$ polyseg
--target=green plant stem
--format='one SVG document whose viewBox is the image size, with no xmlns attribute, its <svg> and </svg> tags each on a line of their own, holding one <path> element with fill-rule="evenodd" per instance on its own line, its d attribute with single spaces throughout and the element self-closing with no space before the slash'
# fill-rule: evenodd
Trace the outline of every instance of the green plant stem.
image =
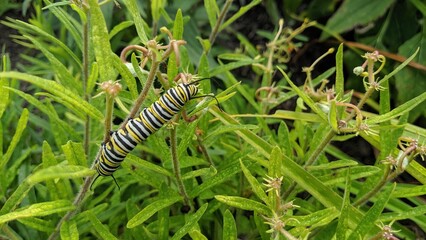
<svg viewBox="0 0 426 240">
<path fill-rule="evenodd" d="M 233 1 L 234 0 L 227 0 L 224 5 L 219 15 L 215 25 L 209 37 L 210 44 L 213 45 L 217 36 L 220 31 L 219 32 L 220 27 L 224 20 L 229 9 Z"/>
<path fill-rule="evenodd" d="M 71 218 L 76 215 L 76 213 L 80 211 L 81 207 L 81 204 L 85 197 L 93 180 L 93 176 L 90 176 L 85 179 L 83 184 L 75 198 L 73 204 L 73 205 L 77 207 L 73 210 L 66 213 L 61 219 L 58 223 L 55 229 L 49 237 L 48 240 L 56 240 L 58 237 L 60 230 L 61 227 L 64 222 L 69 220 Z M 94 161 L 91 168 L 95 167 L 94 166 L 95 161 Z"/>
<path fill-rule="evenodd" d="M 156 58 L 155 54 L 153 54 L 152 59 L 152 65 L 145 85 L 143 89 L 139 95 L 129 114 L 128 115 L 127 119 L 122 123 L 121 128 L 123 128 L 127 124 L 128 120 L 134 118 L 134 117 L 139 110 L 148 93 L 151 86 L 155 78 L 160 62 L 157 61 Z"/>
<path fill-rule="evenodd" d="M 197 141 L 199 145 L 201 151 L 205 159 L 209 162 L 210 166 L 211 166 L 215 167 L 214 163 L 211 158 L 207 151 L 207 149 L 203 143 L 203 139 L 197 134 Z"/>
<path fill-rule="evenodd" d="M 313 164 L 331 141 L 333 137 L 334 137 L 336 133 L 334 132 L 332 128 L 331 127 L 329 131 L 327 134 L 324 139 L 321 143 L 314 151 L 310 156 L 305 163 L 304 168 L 305 169 Z M 297 184 L 294 182 L 292 182 L 292 183 L 283 194 L 283 197 L 281 198 L 285 199 L 290 195 L 295 188 Z"/>
<path fill-rule="evenodd" d="M 386 167 L 384 170 L 384 172 L 380 181 L 375 185 L 373 189 L 372 189 L 356 201 L 352 205 L 356 207 L 360 206 L 365 203 L 371 198 L 378 193 L 383 186 L 388 182 L 388 178 L 390 171 L 390 166 L 386 166 Z"/>
<path fill-rule="evenodd" d="M 170 138 L 171 136 L 170 142 L 172 161 L 173 169 L 178 187 L 181 196 L 183 196 L 185 205 L 190 206 L 191 210 L 193 210 L 194 209 L 192 204 L 186 192 L 186 190 L 183 182 L 181 176 L 179 158 L 178 160 L 177 145 L 177 138 L 176 127 L 175 127 L 170 130 Z M 177 114 L 173 119 L 173 121 L 177 121 Z"/>
</svg>

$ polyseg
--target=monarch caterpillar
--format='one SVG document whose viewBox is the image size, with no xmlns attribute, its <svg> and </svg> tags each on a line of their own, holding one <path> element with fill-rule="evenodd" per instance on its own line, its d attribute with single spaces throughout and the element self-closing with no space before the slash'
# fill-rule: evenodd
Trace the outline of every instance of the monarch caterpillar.
<svg viewBox="0 0 426 240">
<path fill-rule="evenodd" d="M 96 178 L 100 176 L 111 176 L 116 170 L 129 152 L 133 150 L 137 144 L 144 140 L 160 128 L 167 122 L 172 119 L 175 114 L 180 111 L 187 102 L 194 98 L 198 91 L 198 87 L 195 85 L 199 80 L 191 83 L 180 83 L 175 87 L 168 90 L 155 102 L 149 107 L 142 110 L 138 117 L 129 120 L 124 127 L 112 133 L 109 142 L 102 144 L 99 158 L 95 161 L 95 168 L 98 174 Z"/>
</svg>

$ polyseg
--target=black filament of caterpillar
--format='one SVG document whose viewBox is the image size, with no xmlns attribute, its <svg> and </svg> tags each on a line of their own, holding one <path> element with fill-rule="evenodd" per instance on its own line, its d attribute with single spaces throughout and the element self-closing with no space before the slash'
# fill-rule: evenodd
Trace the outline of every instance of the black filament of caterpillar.
<svg viewBox="0 0 426 240">
<path fill-rule="evenodd" d="M 194 98 L 198 92 L 197 81 L 188 84 L 182 83 L 173 88 L 170 89 L 149 107 L 142 110 L 137 118 L 130 119 L 125 126 L 121 129 L 112 133 L 108 143 L 103 143 L 99 159 L 96 160 L 95 168 L 98 174 L 94 181 L 100 176 L 112 176 L 115 182 L 117 183 L 112 175 L 120 165 L 129 152 L 130 152 L 135 148 L 137 144 L 143 141 L 160 128 L 167 122 L 173 118 L 173 116 L 179 112 L 187 102 Z"/>
</svg>

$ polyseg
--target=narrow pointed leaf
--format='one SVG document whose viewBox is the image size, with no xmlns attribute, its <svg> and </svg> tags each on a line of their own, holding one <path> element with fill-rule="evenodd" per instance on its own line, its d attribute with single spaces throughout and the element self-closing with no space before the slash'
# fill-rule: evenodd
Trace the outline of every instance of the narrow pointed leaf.
<svg viewBox="0 0 426 240">
<path fill-rule="evenodd" d="M 66 200 L 59 200 L 57 201 L 38 203 L 28 206 L 0 216 L 0 224 L 11 221 L 21 218 L 33 217 L 38 216 L 45 216 L 50 215 L 56 213 L 68 211 L 72 210 L 75 208 L 70 201 Z"/>
<path fill-rule="evenodd" d="M 12 72 L 0 72 L 0 78 L 4 77 L 21 80 L 28 82 L 37 86 L 45 90 L 62 99 L 69 104 L 72 105 L 81 111 L 89 115 L 93 118 L 102 122 L 103 118 L 103 114 L 99 110 L 88 103 L 72 92 L 65 88 L 59 84 L 53 81 L 35 76 L 29 74 L 10 71 Z"/>
<path fill-rule="evenodd" d="M 9 102 L 9 91 L 3 87 L 9 87 L 10 84 L 10 80 L 4 77 L 0 77 L 0 96 L 3 96 L 0 98 L 2 98 L 0 102 L 0 120 Z M 0 69 L 3 72 L 8 71 L 10 67 L 10 64 L 9 59 L 8 59 L 6 54 L 4 54 L 1 59 L 2 63 L 1 66 L 2 64 L 3 69 Z M 0 156 L 1 158 L 1 154 Z"/>
<path fill-rule="evenodd" d="M 173 204 L 181 200 L 183 198 L 179 196 L 172 196 L 170 197 L 161 199 L 153 202 L 147 206 L 143 209 L 131 219 L 129 221 L 127 224 L 127 228 L 133 228 L 143 223 L 160 210 Z"/>
<path fill-rule="evenodd" d="M 219 31 L 221 31 L 231 24 L 236 20 L 246 13 L 248 11 L 254 7 L 262 2 L 261 0 L 252 0 L 250 3 L 244 6 L 243 6 L 233 15 L 220 26 Z"/>
<path fill-rule="evenodd" d="M 315 103 L 310 97 L 293 83 L 288 76 L 282 69 L 278 67 L 278 69 L 282 74 L 287 82 L 292 88 L 303 100 L 309 107 L 325 121 L 327 120 L 327 118 L 325 114 Z"/>
<path fill-rule="evenodd" d="M 230 196 L 216 195 L 215 198 L 219 201 L 233 207 L 239 208 L 245 210 L 255 211 L 260 213 L 266 216 L 270 216 L 272 212 L 271 211 L 267 206 L 259 202 L 245 198 L 241 197 L 234 196 Z"/>
<path fill-rule="evenodd" d="M 82 143 L 77 143 L 70 141 L 68 141 L 68 143 L 62 146 L 62 149 L 65 154 L 67 160 L 69 165 L 87 166 L 87 157 L 86 157 Z"/>
<path fill-rule="evenodd" d="M 128 9 L 131 13 L 133 20 L 135 24 L 136 29 L 141 42 L 142 42 L 145 46 L 148 41 L 148 38 L 144 27 L 146 24 L 140 15 L 140 12 L 142 11 L 139 10 L 135 0 L 127 0 L 129 1 L 124 1 L 124 3 Z"/>
<path fill-rule="evenodd" d="M 60 232 L 61 239 L 66 240 L 78 240 L 79 238 L 79 234 L 76 222 L 73 220 L 69 220 L 71 221 L 66 221 L 61 225 Z"/>
<path fill-rule="evenodd" d="M 0 215 L 3 215 L 10 212 L 13 212 L 17 205 L 19 205 L 26 196 L 31 188 L 31 186 L 27 181 L 23 181 L 25 182 L 20 183 L 16 190 L 13 193 L 7 200 L 2 207 L 0 211 Z"/>
<path fill-rule="evenodd" d="M 388 121 L 394 118 L 396 118 L 411 110 L 415 107 L 422 103 L 426 100 L 426 92 L 422 94 L 395 108 L 389 112 L 366 120 L 367 125 L 368 124 L 376 124 L 381 122 Z"/>
<path fill-rule="evenodd" d="M 92 211 L 88 211 L 87 213 L 87 217 L 90 222 L 91 222 L 93 227 L 100 236 L 102 239 L 109 240 L 113 240 L 117 239 L 109 230 L 107 226 L 102 224 L 102 223 Z"/>
<path fill-rule="evenodd" d="M 231 212 L 227 209 L 224 214 L 223 219 L 223 239 L 233 240 L 237 240 L 237 228 L 235 220 Z"/>
<path fill-rule="evenodd" d="M 340 99 L 343 97 L 344 93 L 344 87 L 343 62 L 343 43 L 341 43 L 338 48 L 335 59 L 336 59 L 336 78 L 335 89 L 336 95 L 340 97 Z"/>
<path fill-rule="evenodd" d="M 217 18 L 217 17 L 219 14 L 219 8 L 217 5 L 217 1 L 211 0 L 204 0 L 204 9 L 206 10 L 210 25 L 211 29 L 213 29 L 216 24 Z"/>
<path fill-rule="evenodd" d="M 245 176 L 251 187 L 251 190 L 255 193 L 258 198 L 266 204 L 269 204 L 269 200 L 266 194 L 265 195 L 265 191 L 262 187 L 262 186 L 257 180 L 244 165 L 242 161 L 240 159 L 240 164 L 243 172 Z"/>
<path fill-rule="evenodd" d="M 11 156 L 14 151 L 16 146 L 20 140 L 23 132 L 26 128 L 29 116 L 29 111 L 25 108 L 23 110 L 19 120 L 18 121 L 17 128 L 13 137 L 5 154 L 2 156 L 0 164 L 0 169 L 3 169 L 9 161 Z"/>
<path fill-rule="evenodd" d="M 91 176 L 95 174 L 95 170 L 92 170 L 86 167 L 81 166 L 61 165 L 57 165 L 43 169 L 40 170 L 31 175 L 27 178 L 28 183 L 32 185 L 42 181 L 51 180 L 59 178 L 63 179 L 80 178 L 88 176 Z"/>
<path fill-rule="evenodd" d="M 96 60 L 98 64 L 101 83 L 102 82 L 115 79 L 116 74 L 114 70 L 111 66 L 113 59 L 110 42 L 109 41 L 109 36 L 107 28 L 103 14 L 97 0 L 89 0 L 88 2 L 90 6 L 90 13 L 92 28 L 92 39 Z"/>
<path fill-rule="evenodd" d="M 176 232 L 171 239 L 174 240 L 178 240 L 183 238 L 198 222 L 203 215 L 206 210 L 208 206 L 208 203 L 206 203 L 200 207 L 195 213 L 188 217 L 187 221 L 186 221 L 185 225 Z"/>
<path fill-rule="evenodd" d="M 352 239 L 359 238 L 363 239 L 369 231 L 374 225 L 373 223 L 375 223 L 379 217 L 386 205 L 392 193 L 395 188 L 395 185 L 392 185 L 392 187 L 386 188 L 379 195 L 377 200 L 374 204 L 367 212 L 363 217 L 355 229 L 349 237 L 348 239 Z"/>
</svg>

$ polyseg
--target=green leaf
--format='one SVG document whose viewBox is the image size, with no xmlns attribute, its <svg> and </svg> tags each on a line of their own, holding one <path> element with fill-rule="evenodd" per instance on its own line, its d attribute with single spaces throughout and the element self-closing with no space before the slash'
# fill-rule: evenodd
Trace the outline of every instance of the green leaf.
<svg viewBox="0 0 426 240">
<path fill-rule="evenodd" d="M 123 30 L 133 25 L 134 25 L 133 21 L 124 21 L 114 26 L 113 28 L 109 33 L 109 39 L 111 39 L 117 34 Z"/>
<path fill-rule="evenodd" d="M 28 206 L 0 216 L 0 224 L 11 221 L 16 220 L 20 218 L 25 218 L 39 216 L 45 216 L 50 215 L 56 213 L 69 211 L 75 208 L 71 202 L 67 200 L 57 200 L 57 201 L 38 203 Z"/>
<path fill-rule="evenodd" d="M 175 51 L 173 51 L 170 55 L 168 59 L 167 70 L 167 75 L 169 80 L 169 84 L 178 74 L 179 66 L 181 64 L 178 60 Z M 173 24 L 173 38 L 177 40 L 182 39 L 183 39 L 183 18 L 181 9 L 178 9 Z M 177 56 L 180 57 L 182 56 Z"/>
<path fill-rule="evenodd" d="M 344 72 L 343 65 L 343 43 L 341 43 L 338 48 L 335 59 L 336 59 L 336 79 L 335 88 L 336 96 L 339 96 L 340 99 L 343 98 L 344 92 L 344 77 L 343 70 Z"/>
<path fill-rule="evenodd" d="M 188 233 L 191 238 L 191 239 L 196 240 L 208 240 L 208 238 L 199 231 L 201 230 L 195 230 L 193 227 Z"/>
<path fill-rule="evenodd" d="M 2 96 L 2 100 L 0 102 L 0 120 L 9 102 L 9 91 L 3 87 L 9 87 L 11 81 L 4 77 L 0 77 L 0 96 Z M 3 72 L 8 71 L 10 67 L 10 62 L 6 54 L 4 54 L 1 59 L 3 69 L 0 70 Z"/>
<path fill-rule="evenodd" d="M 313 228 L 320 226 L 326 225 L 338 217 L 339 217 L 340 213 L 336 208 L 332 207 L 316 211 L 310 214 L 301 216 L 292 216 L 293 219 L 289 219 L 288 223 L 286 223 L 290 226 L 310 226 Z"/>
<path fill-rule="evenodd" d="M 17 124 L 17 128 L 13 137 L 5 154 L 2 156 L 0 164 L 0 169 L 4 169 L 4 168 L 9 161 L 16 147 L 16 146 L 20 140 L 23 132 L 26 128 L 29 116 L 29 112 L 25 107 L 22 112 Z"/>
<path fill-rule="evenodd" d="M 79 48 L 81 50 L 83 49 L 82 45 L 83 41 L 82 39 L 83 33 L 82 35 L 81 29 L 83 29 L 80 22 L 76 21 L 73 17 L 60 7 L 52 7 L 48 9 L 58 18 L 61 23 L 73 37 L 75 43 Z M 48 0 L 44 0 L 47 6 L 48 5 L 53 4 Z"/>
<path fill-rule="evenodd" d="M 110 80 L 114 80 L 116 76 L 116 71 L 110 66 L 113 62 L 113 54 L 109 40 L 109 36 L 106 24 L 104 17 L 97 0 L 90 0 L 88 1 L 90 8 L 90 21 L 92 25 L 92 45 L 94 49 L 96 60 L 98 64 L 100 77 L 100 81 L 102 82 Z"/>
<path fill-rule="evenodd" d="M 219 15 L 219 8 L 217 4 L 217 1 L 209 0 L 204 0 L 204 9 L 206 10 L 210 25 L 211 29 L 213 29 L 216 24 L 217 20 L 217 16 Z"/>
<path fill-rule="evenodd" d="M 102 223 L 93 212 L 89 210 L 89 211 L 86 212 L 87 216 L 86 218 L 92 223 L 92 225 L 96 231 L 100 236 L 102 239 L 111 240 L 117 239 L 109 230 L 107 226 L 102 224 Z"/>
<path fill-rule="evenodd" d="M 93 118 L 101 122 L 103 121 L 103 114 L 96 108 L 91 105 L 69 90 L 65 88 L 59 84 L 53 81 L 24 73 L 16 72 L 10 71 L 12 72 L 0 72 L 0 78 L 4 77 L 21 80 L 28 82 L 37 86 L 49 92 L 58 97 L 83 112 L 84 112 Z"/>
<path fill-rule="evenodd" d="M 426 185 L 426 168 L 422 166 L 422 165 L 415 161 L 411 161 L 410 165 L 407 167 L 406 171 L 413 177 L 417 180 L 424 185 Z"/>
<path fill-rule="evenodd" d="M 426 81 L 423 80 L 426 79 L 426 72 L 415 69 L 410 67 L 406 67 L 399 72 L 395 75 L 395 84 L 397 92 L 397 101 L 399 105 L 405 102 L 426 91 Z M 415 35 L 410 39 L 405 42 L 400 46 L 398 50 L 398 54 L 404 56 L 409 56 L 414 52 L 414 47 L 418 47 L 421 49 L 416 56 L 415 61 L 419 64 L 426 65 L 426 29 L 422 27 L 422 31 Z M 410 113 L 410 122 L 418 117 L 422 114 L 426 117 L 426 111 L 424 107 L 419 106 Z"/>
<path fill-rule="evenodd" d="M 77 81 L 63 64 L 60 60 L 59 60 L 47 49 L 38 41 L 34 38 L 27 36 L 23 35 L 25 37 L 31 41 L 46 57 L 50 63 L 50 66 L 52 70 L 56 73 L 58 81 L 66 88 L 72 90 L 77 93 L 82 91 L 82 84 L 78 82 Z"/>
<path fill-rule="evenodd" d="M 226 64 L 222 64 L 218 66 L 211 69 L 210 68 L 209 76 L 212 77 L 213 77 L 228 71 L 239 68 L 243 66 L 249 66 L 253 64 L 261 61 L 261 59 L 252 59 L 248 60 L 244 60 L 232 62 Z"/>
<path fill-rule="evenodd" d="M 262 2 L 261 0 L 253 0 L 248 4 L 246 5 L 241 7 L 236 13 L 229 18 L 220 26 L 219 31 L 221 31 L 231 24 L 243 15 L 248 11 L 254 7 Z"/>
<path fill-rule="evenodd" d="M 94 88 L 99 75 L 98 64 L 95 62 L 91 64 L 90 75 L 87 81 L 86 95 L 87 94 L 93 93 L 91 92 L 94 91 Z"/>
<path fill-rule="evenodd" d="M 314 112 L 320 116 L 322 120 L 327 121 L 327 117 L 324 112 L 320 109 L 310 97 L 293 83 L 284 71 L 279 67 L 278 66 L 278 70 L 281 72 L 285 79 L 289 84 L 292 88 Z"/>
<path fill-rule="evenodd" d="M 217 170 L 212 166 L 209 168 L 203 168 L 191 171 L 183 175 L 182 176 L 182 180 L 192 179 L 200 176 L 204 176 L 208 177 L 217 174 Z"/>
<path fill-rule="evenodd" d="M 255 193 L 258 198 L 266 204 L 269 205 L 269 200 L 266 194 L 265 195 L 265 191 L 262 187 L 262 186 L 257 180 L 244 165 L 242 161 L 240 159 L 240 164 L 243 172 L 245 176 L 251 187 L 251 190 Z"/>
<path fill-rule="evenodd" d="M 221 135 L 228 132 L 233 132 L 239 130 L 252 130 L 257 129 L 260 127 L 257 125 L 252 125 L 246 124 L 248 125 L 231 125 L 223 126 L 215 131 L 211 132 L 205 137 L 204 136 L 204 140 L 208 139 L 208 138 L 216 136 Z"/>
<path fill-rule="evenodd" d="M 57 165 L 57 161 L 48 142 L 44 141 L 43 140 L 42 151 L 42 158 L 43 168 L 46 168 Z M 52 199 L 56 200 L 61 199 L 61 196 L 66 196 L 66 192 L 64 195 L 64 191 L 66 191 L 66 188 L 63 182 L 59 182 L 55 185 L 54 179 L 46 182 L 46 185 L 49 190 Z"/>
<path fill-rule="evenodd" d="M 424 93 L 412 99 L 401 105 L 389 112 L 378 116 L 367 119 L 366 122 L 368 124 L 375 124 L 390 120 L 394 118 L 396 118 L 411 110 L 418 105 L 422 103 L 426 100 L 426 92 L 424 92 Z"/>
<path fill-rule="evenodd" d="M 191 190 L 188 195 L 192 198 L 199 196 L 201 193 L 225 181 L 229 179 L 241 171 L 241 167 L 238 161 L 235 161 L 223 167 L 222 166 L 218 169 L 217 174 L 206 180 L 200 185 L 199 185 Z M 245 166 L 247 166 L 251 165 L 251 161 L 245 161 L 243 160 Z"/>
<path fill-rule="evenodd" d="M 345 189 L 342 207 L 340 211 L 340 215 L 338 219 L 338 223 L 336 231 L 336 239 L 345 239 L 346 237 L 346 233 L 348 230 L 348 223 L 350 204 L 350 189 L 351 187 L 350 182 L 351 184 L 350 176 L 351 172 L 347 170 Z"/>
<path fill-rule="evenodd" d="M 78 240 L 79 238 L 79 234 L 76 222 L 73 220 L 69 220 L 71 221 L 66 221 L 61 225 L 60 232 L 61 239 L 66 240 Z"/>
<path fill-rule="evenodd" d="M 330 104 L 330 108 L 328 114 L 328 120 L 330 125 L 335 132 L 339 132 L 338 124 L 337 113 L 337 109 L 336 102 L 334 99 L 329 102 Z"/>
<path fill-rule="evenodd" d="M 380 215 L 385 207 L 392 193 L 395 188 L 395 184 L 391 186 L 393 187 L 386 188 L 380 193 L 378 197 L 376 202 L 374 204 L 363 217 L 355 229 L 349 237 L 348 239 L 355 239 L 359 238 L 363 239 L 369 231 L 374 225 L 373 223 L 375 223 L 380 216 Z"/>
<path fill-rule="evenodd" d="M 161 9 L 163 9 L 164 1 L 162 0 L 152 0 L 151 3 L 151 11 L 152 17 L 154 22 L 158 22 L 159 21 Z"/>
<path fill-rule="evenodd" d="M 127 228 L 133 228 L 143 223 L 160 210 L 173 204 L 183 199 L 182 198 L 181 196 L 171 196 L 166 198 L 162 198 L 158 200 L 153 202 L 147 206 L 132 218 L 131 218 L 127 224 Z"/>
<path fill-rule="evenodd" d="M 27 226 L 27 227 L 35 229 L 42 232 L 53 232 L 55 228 L 54 224 L 53 222 L 49 220 L 45 220 L 40 218 L 34 217 L 30 217 L 26 218 L 20 218 L 16 220 L 19 222 Z"/>
<path fill-rule="evenodd" d="M 59 118 L 59 117 L 55 111 L 52 111 L 52 108 L 47 107 L 52 105 L 44 103 L 40 101 L 31 95 L 18 90 L 13 88 L 7 88 L 8 90 L 13 92 L 15 93 L 37 108 L 42 112 L 48 116 L 52 124 L 51 127 L 53 131 L 54 126 L 55 127 L 62 131 L 57 134 L 61 134 L 63 135 L 59 137 L 66 138 L 64 137 L 68 138 L 68 134 L 64 135 L 64 132 L 71 134 L 72 137 L 78 137 L 78 135 L 73 133 L 76 131 L 67 123 L 63 120 Z M 57 132 L 52 133 L 55 135 L 56 133 Z"/>
<path fill-rule="evenodd" d="M 380 135 L 380 155 L 377 159 L 384 159 L 392 153 L 394 146 L 396 146 L 398 137 L 393 138 L 394 133 L 398 131 L 398 128 L 394 128 L 389 131 L 385 126 L 390 125 L 390 121 L 385 121 L 380 124 L 382 126 L 379 130 L 380 132 L 379 137 Z M 385 81 L 380 85 L 385 89 L 380 92 L 380 112 L 379 110 L 380 116 L 389 112 L 391 107 L 390 102 L 390 98 L 391 100 L 390 94 L 389 81 Z M 403 129 L 400 129 L 398 135 L 401 135 L 403 133 Z"/>
<path fill-rule="evenodd" d="M 188 217 L 187 221 L 186 221 L 185 225 L 176 232 L 171 239 L 173 240 L 177 240 L 183 238 L 190 230 L 194 228 L 194 227 L 198 222 L 201 218 L 206 210 L 208 206 L 208 203 L 206 203 L 200 207 L 195 213 Z"/>
<path fill-rule="evenodd" d="M 233 240 L 237 240 L 237 228 L 235 220 L 232 214 L 229 210 L 230 209 L 226 209 L 223 216 L 223 232 L 222 239 Z"/>
<path fill-rule="evenodd" d="M 311 172 L 317 170 L 325 170 L 341 168 L 347 167 L 354 166 L 358 165 L 358 162 L 353 160 L 348 160 L 342 159 L 344 160 L 338 160 L 331 162 L 313 166 L 307 166 L 307 169 Z"/>
<path fill-rule="evenodd" d="M 388 81 L 387 80 L 392 77 L 397 73 L 401 71 L 407 64 L 413 60 L 420 50 L 420 48 L 417 48 L 415 52 L 408 58 L 402 63 L 397 67 L 390 73 L 386 75 L 378 82 L 380 86 L 380 84 L 384 81 Z"/>
<path fill-rule="evenodd" d="M 139 167 L 143 169 L 147 169 L 155 172 L 162 175 L 169 177 L 174 177 L 173 173 L 162 167 L 157 164 L 144 160 L 134 155 L 130 154 L 129 153 L 126 157 L 126 161 L 127 161 L 131 164 L 137 167 Z"/>
<path fill-rule="evenodd" d="M 215 197 L 217 200 L 230 206 L 245 210 L 256 211 L 266 216 L 271 216 L 272 213 L 270 209 L 265 205 L 259 202 L 245 198 L 242 197 L 232 196 L 216 195 Z"/>
<path fill-rule="evenodd" d="M 31 175 L 27 178 L 27 182 L 32 185 L 43 181 L 52 180 L 59 178 L 61 179 L 80 178 L 88 176 L 93 176 L 96 171 L 82 166 L 60 165 L 55 165 L 38 171 Z"/>
<path fill-rule="evenodd" d="M 145 46 L 148 41 L 148 38 L 146 33 L 145 31 L 145 27 L 144 27 L 146 24 L 140 15 L 140 12 L 142 11 L 139 10 L 135 0 L 127 0 L 129 1 L 124 1 L 124 3 L 128 9 L 131 13 L 133 20 L 135 24 L 136 30 L 138 34 L 140 40 Z"/>
<path fill-rule="evenodd" d="M 136 80 L 133 76 L 129 69 L 126 66 L 120 59 L 117 55 L 112 55 L 112 59 L 113 66 L 117 69 L 128 88 L 131 94 L 132 99 L 136 99 L 138 95 L 137 85 Z"/>
<path fill-rule="evenodd" d="M 278 110 L 272 115 L 269 117 L 276 118 L 291 120 L 299 120 L 309 122 L 322 122 L 322 119 L 318 115 L 313 113 L 297 112 L 285 110 Z"/>
<path fill-rule="evenodd" d="M 399 187 L 399 184 L 393 193 L 392 193 L 391 197 L 394 198 L 405 198 L 419 196 L 426 195 L 426 185 L 416 186 L 403 186 Z"/>
<path fill-rule="evenodd" d="M 245 129 L 241 130 L 234 131 L 248 143 L 248 144 L 252 145 L 255 149 L 255 150 L 269 158 L 269 155 L 272 150 L 272 148 L 270 144 L 261 138 L 260 139 L 257 135 L 250 131 Z M 220 121 L 226 125 L 235 125 L 239 124 L 237 121 L 230 116 L 223 112 L 219 111 L 211 111 L 211 113 L 217 117 Z"/>
<path fill-rule="evenodd" d="M 411 219 L 417 216 L 421 216 L 424 217 L 426 213 L 426 205 L 421 205 L 423 206 L 411 207 L 407 210 L 396 212 L 383 213 L 379 218 L 380 221 L 385 222 L 402 220 L 407 219 Z"/>
<path fill-rule="evenodd" d="M 268 176 L 275 179 L 283 177 L 283 174 L 281 170 L 282 166 L 282 161 L 281 156 L 283 155 L 281 149 L 277 146 L 275 146 L 271 152 L 267 168 L 268 168 Z M 278 209 L 277 202 L 277 194 L 279 194 L 276 189 L 269 187 L 268 191 L 268 201 L 266 202 L 268 206 L 272 209 Z M 282 127 L 281 123 L 280 125 L 280 129 Z"/>
<path fill-rule="evenodd" d="M 24 181 L 19 184 L 17 188 L 4 204 L 0 211 L 0 215 L 3 215 L 7 213 L 13 212 L 17 205 L 19 205 L 27 195 L 27 194 L 31 188 L 31 185 L 26 181 Z"/>
<path fill-rule="evenodd" d="M 395 0 L 383 0 L 379 1 L 361 0 L 347 0 L 342 3 L 340 8 L 336 10 L 334 15 L 329 19 L 325 27 L 330 31 L 335 34 L 339 34 L 351 29 L 357 25 L 363 25 L 375 20 L 383 15 L 388 9 L 392 4 Z M 327 36 L 324 31 L 320 38 L 323 41 Z"/>
<path fill-rule="evenodd" d="M 87 158 L 84 151 L 83 144 L 81 143 L 76 143 L 68 140 L 67 144 L 63 145 L 62 149 L 65 155 L 69 165 L 73 165 L 88 166 L 87 162 Z"/>
<path fill-rule="evenodd" d="M 65 44 L 61 41 L 61 39 L 56 36 L 54 36 L 42 29 L 38 26 L 28 23 L 15 19 L 7 19 L 12 23 L 16 25 L 11 27 L 17 28 L 21 28 L 26 32 L 30 33 L 30 35 L 34 36 L 38 36 L 43 38 L 49 41 L 51 45 L 56 46 L 58 46 L 64 50 L 74 61 L 78 66 L 81 69 L 82 66 L 80 58 Z M 6 23 L 4 24 L 9 26 L 11 26 L 10 25 Z M 80 45 L 82 44 L 80 43 L 75 43 Z"/>
<path fill-rule="evenodd" d="M 356 167 L 351 167 L 350 170 L 348 168 L 340 169 L 337 170 L 330 174 L 318 177 L 318 179 L 322 181 L 323 184 L 328 185 L 332 185 L 346 181 L 344 180 L 348 170 L 351 172 L 351 177 L 350 175 L 351 180 L 358 179 L 366 177 L 371 176 L 380 172 L 380 168 L 373 166 L 354 166 Z"/>
</svg>

